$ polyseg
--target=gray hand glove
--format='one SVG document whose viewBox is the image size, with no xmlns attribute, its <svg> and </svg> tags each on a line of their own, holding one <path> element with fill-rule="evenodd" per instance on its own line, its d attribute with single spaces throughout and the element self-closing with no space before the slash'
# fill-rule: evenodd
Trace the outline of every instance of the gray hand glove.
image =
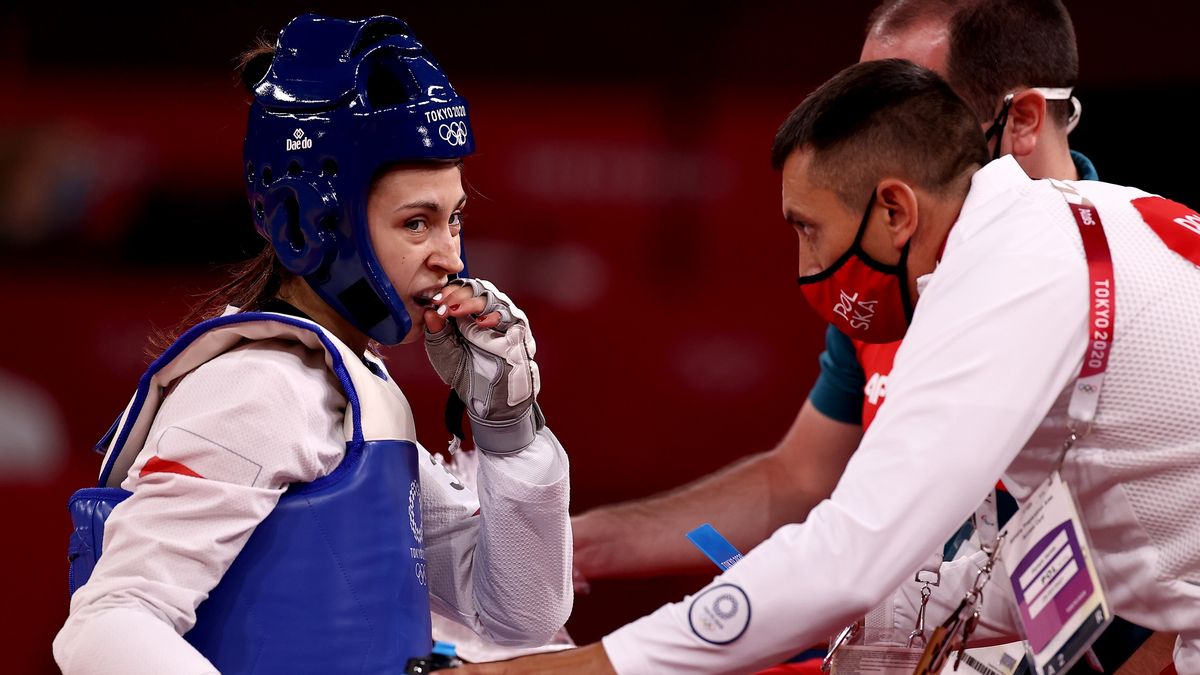
<svg viewBox="0 0 1200 675">
<path fill-rule="evenodd" d="M 442 380 L 453 388 L 466 405 L 476 444 L 480 449 L 493 454 L 509 454 L 518 452 L 529 446 L 545 423 L 535 399 L 540 389 L 540 376 L 535 362 L 536 344 L 530 332 L 526 315 L 490 282 L 476 279 L 461 279 L 451 283 L 471 287 L 474 297 L 485 297 L 485 308 L 479 315 L 498 312 L 502 320 L 495 328 L 481 328 L 473 323 L 449 317 L 446 326 L 438 333 L 425 332 L 425 347 L 432 365 Z"/>
</svg>

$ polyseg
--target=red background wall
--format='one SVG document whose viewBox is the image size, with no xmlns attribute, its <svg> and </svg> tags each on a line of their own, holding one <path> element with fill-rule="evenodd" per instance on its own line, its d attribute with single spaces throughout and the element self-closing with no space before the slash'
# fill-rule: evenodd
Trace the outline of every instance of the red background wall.
<svg viewBox="0 0 1200 675">
<path fill-rule="evenodd" d="M 538 340 L 545 413 L 572 457 L 575 510 L 667 489 L 772 444 L 781 436 L 812 384 L 823 331 L 795 287 L 794 237 L 778 214 L 778 180 L 767 162 L 772 134 L 789 110 L 817 84 L 856 58 L 870 3 L 766 2 L 727 8 L 686 3 L 525 4 L 521 6 L 352 2 L 310 7 L 343 15 L 394 13 L 406 17 L 471 102 L 479 152 L 466 166 L 472 193 L 467 225 L 473 274 L 499 282 L 529 311 Z M 297 8 L 271 2 L 249 12 L 227 8 L 157 10 L 132 17 L 38 5 L 19 6 L 0 15 L 0 293 L 5 327 L 0 338 L 0 483 L 10 502 L 3 563 L 10 590 L 1 636 L 6 672 L 55 672 L 48 645 L 66 615 L 66 498 L 95 477 L 99 458 L 88 451 L 125 404 L 146 361 L 145 335 L 156 327 L 171 327 L 220 275 L 219 265 L 238 259 L 256 246 L 240 195 L 240 147 L 246 100 L 231 78 L 231 59 L 258 30 L 277 30 Z M 1195 115 L 1200 76 L 1193 30 L 1199 11 L 1190 3 L 1141 3 L 1150 10 L 1133 18 L 1125 4 L 1070 2 L 1079 35 L 1085 115 L 1071 142 L 1094 158 L 1102 176 L 1197 204 Z M 585 642 L 699 585 L 703 578 L 594 583 L 593 595 L 579 599 L 569 628 Z M 439 411 L 445 393 L 417 346 L 388 349 L 390 365 L 415 406 L 421 441 L 434 450 L 445 446 Z"/>
</svg>

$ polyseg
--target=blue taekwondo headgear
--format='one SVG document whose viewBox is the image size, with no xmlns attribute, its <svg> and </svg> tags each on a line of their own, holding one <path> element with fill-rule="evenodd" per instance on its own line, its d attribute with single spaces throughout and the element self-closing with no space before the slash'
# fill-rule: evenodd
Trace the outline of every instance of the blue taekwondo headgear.
<svg viewBox="0 0 1200 675">
<path fill-rule="evenodd" d="M 253 99 L 244 147 L 248 195 L 258 232 L 269 241 L 284 268 L 302 277 L 335 310 L 372 339 L 388 345 L 402 341 L 413 322 L 371 247 L 366 208 L 371 182 L 381 168 L 395 162 L 461 159 L 475 150 L 465 100 L 458 95 L 433 57 L 401 20 L 384 15 L 361 20 L 343 20 L 308 14 L 295 18 L 280 32 L 273 59 L 263 78 L 252 84 Z"/>
</svg>

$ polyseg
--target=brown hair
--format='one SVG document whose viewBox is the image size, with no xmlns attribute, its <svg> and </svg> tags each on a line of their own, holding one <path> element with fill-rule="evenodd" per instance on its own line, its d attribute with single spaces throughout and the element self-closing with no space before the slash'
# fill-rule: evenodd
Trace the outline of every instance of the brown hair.
<svg viewBox="0 0 1200 675">
<path fill-rule="evenodd" d="M 246 312 L 259 310 L 277 296 L 283 282 L 292 274 L 283 268 L 269 241 L 256 256 L 230 268 L 230 279 L 217 288 L 202 294 L 200 301 L 193 306 L 183 320 L 170 329 L 157 330 L 149 339 L 148 354 L 153 358 L 161 354 L 185 331 L 197 322 L 220 316 L 228 305 Z M 276 49 L 265 36 L 258 36 L 250 48 L 236 58 L 236 71 L 242 84 L 249 90 L 265 75 Z"/>
<path fill-rule="evenodd" d="M 971 107 L 981 121 L 990 120 L 1004 95 L 1020 87 L 1072 87 L 1077 83 L 1079 66 L 1075 32 L 1068 12 L 1060 0 L 886 0 L 871 13 L 867 32 L 900 33 L 921 19 L 946 21 L 949 35 L 947 65 L 949 82 Z M 1048 115 L 1062 127 L 1072 114 L 1070 101 L 1047 101 Z"/>
<path fill-rule="evenodd" d="M 834 191 L 848 207 L 863 208 L 877 182 L 887 175 L 901 177 L 937 194 L 962 187 L 970 171 L 988 162 L 986 142 L 973 113 L 948 84 L 934 72 L 906 60 L 888 59 L 857 64 L 838 73 L 806 98 L 786 119 L 775 138 L 772 150 L 772 164 L 778 171 L 793 152 L 805 147 L 814 150 L 812 179 Z"/>
</svg>

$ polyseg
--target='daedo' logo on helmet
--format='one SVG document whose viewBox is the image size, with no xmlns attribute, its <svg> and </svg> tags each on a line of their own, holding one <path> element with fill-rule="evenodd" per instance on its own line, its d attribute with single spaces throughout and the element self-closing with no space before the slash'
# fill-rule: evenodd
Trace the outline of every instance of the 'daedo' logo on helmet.
<svg viewBox="0 0 1200 675">
<path fill-rule="evenodd" d="M 441 124 L 439 127 L 439 137 L 453 146 L 460 146 L 465 145 L 467 136 L 467 128 L 465 124 L 460 121 L 455 121 L 448 124 Z"/>
<path fill-rule="evenodd" d="M 303 129 L 297 128 L 292 135 L 292 139 L 285 139 L 285 146 L 287 152 L 310 148 L 314 145 L 312 139 L 305 137 Z"/>
</svg>

